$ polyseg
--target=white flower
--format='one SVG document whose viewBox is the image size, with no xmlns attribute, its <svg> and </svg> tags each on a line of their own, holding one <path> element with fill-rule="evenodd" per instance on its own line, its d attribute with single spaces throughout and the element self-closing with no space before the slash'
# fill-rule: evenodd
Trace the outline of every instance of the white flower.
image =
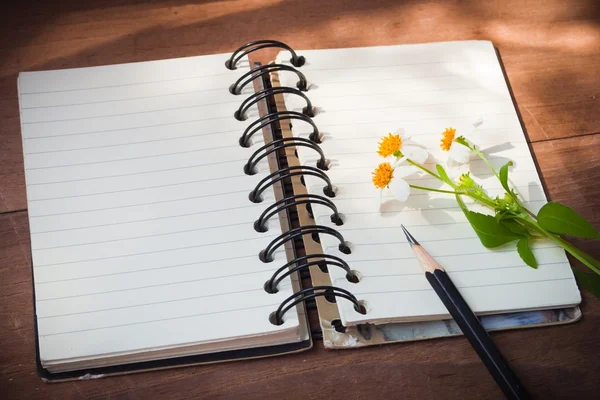
<svg viewBox="0 0 600 400">
<path fill-rule="evenodd" d="M 394 167 L 388 162 L 384 162 L 379 165 L 372 174 L 372 181 L 376 188 L 380 189 L 380 200 L 381 200 L 383 189 L 388 188 L 394 197 L 403 202 L 407 200 L 410 195 L 410 185 L 404 178 L 415 172 L 415 168 L 410 166 L 404 166 L 402 165 Z"/>
<path fill-rule="evenodd" d="M 448 152 L 448 163 L 463 164 L 467 163 L 470 159 L 471 153 L 471 149 L 465 145 L 472 145 L 462 136 L 455 138 L 456 133 L 456 129 L 451 127 L 446 129 L 442 134 L 442 138 L 440 144 L 441 149 Z"/>
<path fill-rule="evenodd" d="M 411 140 L 410 136 L 405 135 L 404 129 L 400 128 L 384 137 L 382 139 L 379 143 L 379 148 L 377 153 L 381 156 L 386 158 L 392 156 L 395 158 L 400 157 L 400 159 L 404 159 L 409 158 L 414 161 L 421 164 L 425 162 L 429 156 L 429 153 L 424 149 Z"/>
</svg>

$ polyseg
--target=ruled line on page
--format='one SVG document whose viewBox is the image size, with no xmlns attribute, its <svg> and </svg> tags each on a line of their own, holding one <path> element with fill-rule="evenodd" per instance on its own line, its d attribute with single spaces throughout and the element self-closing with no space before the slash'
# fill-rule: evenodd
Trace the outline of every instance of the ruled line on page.
<svg viewBox="0 0 600 400">
<path fill-rule="evenodd" d="M 433 92 L 442 92 L 446 91 L 450 92 L 465 91 L 473 91 L 473 88 L 458 87 L 458 88 L 429 89 L 402 90 L 402 94 L 412 93 Z M 346 93 L 346 94 L 326 96 L 319 96 L 311 100 L 317 104 L 321 102 L 319 101 L 340 98 L 355 97 L 364 97 L 364 94 L 360 93 Z M 439 105 L 452 104 L 466 104 L 464 103 L 455 103 L 450 103 L 417 104 L 403 105 L 396 105 L 393 107 L 406 107 Z M 385 92 L 371 93 L 367 94 L 370 96 L 398 95 L 397 91 L 383 91 Z M 494 102 L 502 100 L 502 96 L 495 100 L 483 100 L 477 102 Z M 336 111 L 346 111 L 343 109 L 336 109 Z M 358 82 L 351 81 L 347 83 L 356 83 Z M 381 109 L 379 106 L 377 109 Z"/>
<path fill-rule="evenodd" d="M 137 304 L 125 306 L 108 308 L 78 312 L 61 314 L 52 315 L 46 316 L 38 316 L 37 319 L 47 319 L 77 315 L 88 314 L 110 311 L 142 307 L 152 305 L 162 304 L 173 303 L 192 300 L 215 297 L 225 295 L 231 295 L 241 293 L 257 292 L 265 289 L 249 289 L 245 290 L 241 290 L 230 292 L 226 292 L 215 294 L 210 295 L 196 296 L 170 300 Z M 77 296 L 70 296 L 73 297 L 79 297 Z M 38 301 L 44 301 L 43 299 Z"/>
<path fill-rule="evenodd" d="M 457 61 L 450 62 L 446 61 L 434 62 L 408 63 L 391 64 L 377 65 L 357 66 L 347 67 L 323 68 L 312 68 L 312 65 L 306 65 L 305 69 L 306 72 L 319 71 L 327 71 L 350 70 L 376 68 L 389 68 L 406 66 L 419 65 L 425 65 L 448 64 L 469 64 L 469 63 Z"/>
<path fill-rule="evenodd" d="M 69 231 L 102 227 L 115 226 L 119 225 L 132 224 L 143 222 L 154 221 L 158 220 L 179 218 L 189 216 L 200 215 L 214 213 L 231 210 L 236 210 L 248 208 L 254 208 L 258 206 L 254 203 L 246 206 L 230 207 L 206 211 L 202 211 L 190 213 L 179 214 L 160 217 L 150 218 L 119 222 L 104 224 L 92 225 L 72 228 L 68 228 L 35 232 L 31 232 L 32 235 L 39 234 L 43 234 L 57 232 Z"/>
<path fill-rule="evenodd" d="M 423 118 L 398 120 L 397 119 L 387 120 L 379 120 L 357 121 L 350 123 L 343 123 L 345 122 L 326 124 L 319 124 L 319 128 L 334 126 L 338 127 L 341 126 L 367 125 L 375 123 L 395 123 L 397 127 L 406 122 L 411 122 L 430 121 L 443 119 L 447 119 L 470 118 L 475 119 L 480 117 L 491 116 L 512 116 L 514 113 L 486 113 L 484 114 L 460 115 L 459 116 L 455 115 L 451 116 Z M 328 110 L 329 113 L 340 111 L 346 111 L 344 110 Z M 319 116 L 318 109 L 315 113 L 315 117 Z"/>
<path fill-rule="evenodd" d="M 531 268 L 523 263 L 522 264 L 516 265 L 503 266 L 490 268 L 482 268 L 468 269 L 458 270 L 454 269 L 450 270 L 446 270 L 446 273 L 450 275 L 458 273 L 476 271 L 483 271 L 503 269 L 526 268 Z M 405 276 L 423 276 L 423 271 L 419 270 L 419 272 L 404 273 L 390 274 L 366 274 L 361 271 L 357 271 L 361 273 L 361 278 L 383 278 Z M 564 265 L 569 263 L 561 262 L 553 262 L 551 263 L 540 263 L 538 267 L 541 266 Z M 346 279 L 344 278 L 338 278 L 341 279 Z"/>
<path fill-rule="evenodd" d="M 428 182 L 439 183 L 440 181 L 435 178 L 429 177 L 424 175 L 420 177 L 408 177 L 402 178 L 410 183 L 419 182 Z M 371 179 L 367 179 L 363 181 L 350 182 L 346 182 L 341 184 L 342 186 L 365 185 L 372 185 Z M 477 181 L 482 180 L 489 178 L 494 177 L 494 173 L 478 173 L 475 177 Z M 529 173 L 537 173 L 536 170 L 527 169 L 525 170 L 519 170 L 519 172 L 524 174 Z M 347 198 L 342 195 L 337 196 L 336 194 L 336 199 L 343 198 Z M 340 169 L 336 167 L 333 167 L 329 170 Z M 411 194 L 411 197 L 418 195 L 416 194 Z M 353 169 L 355 168 L 347 168 L 347 170 Z M 495 187 L 496 189 L 500 189 L 500 187 Z M 391 195 L 386 197 L 391 198 Z M 367 177 L 370 178 L 370 176 Z"/>
<path fill-rule="evenodd" d="M 424 104 L 398 105 L 389 106 L 373 108 L 357 108 L 335 109 L 336 110 L 324 108 L 324 112 L 361 112 L 365 110 L 381 110 L 403 108 L 426 107 L 438 106 L 451 105 L 456 107 L 461 106 L 465 106 L 471 104 L 494 103 L 500 103 L 504 101 L 500 100 L 491 100 L 487 101 L 483 100 L 474 100 L 476 101 L 460 102 L 461 103 L 453 102 L 444 103 Z M 315 114 L 315 117 L 318 117 L 318 110 Z M 316 108 L 320 105 L 315 104 Z M 350 97 L 349 95 L 344 97 Z"/>
<path fill-rule="evenodd" d="M 83 294 L 67 296 L 61 296 L 50 298 L 46 298 L 36 299 L 36 302 L 42 302 L 66 299 L 77 298 L 123 292 L 135 291 L 137 290 L 161 287 L 174 286 L 189 283 L 213 280 L 227 278 L 234 278 L 238 276 L 242 276 L 268 272 L 273 272 L 273 268 L 267 269 L 245 273 L 234 274 L 216 277 L 210 277 L 172 282 L 141 286 L 122 289 L 117 289 L 108 291 L 96 292 L 90 292 Z M 222 293 L 213 294 L 199 297 L 212 297 L 222 295 Z M 264 288 L 251 289 L 247 291 L 254 291 L 259 292 L 264 291 Z M 233 294 L 236 292 L 226 293 L 229 294 Z"/>
<path fill-rule="evenodd" d="M 162 142 L 182 139 L 207 136 L 214 135 L 234 133 L 239 132 L 239 128 L 238 130 L 233 130 L 214 132 L 210 132 L 206 133 L 189 135 L 179 136 L 174 136 L 163 138 L 132 142 L 121 143 L 117 144 L 106 145 L 75 148 L 56 150 L 43 151 L 37 152 L 29 152 L 23 154 L 27 155 L 36 154 L 41 154 L 56 153 L 78 151 L 83 150 L 87 150 L 118 147 L 123 146 L 128 146 L 148 143 L 157 142 Z M 41 138 L 34 138 L 37 139 L 43 139 Z"/>
<path fill-rule="evenodd" d="M 178 92 L 136 97 L 114 99 L 108 100 L 97 101 L 77 103 L 62 104 L 46 106 L 25 107 L 21 107 L 21 110 L 29 110 L 40 109 L 55 108 L 66 107 L 95 104 L 112 103 L 127 101 L 138 100 L 142 100 L 146 99 L 164 97 L 175 96 L 183 94 L 203 93 L 215 91 L 215 92 L 224 93 L 230 89 L 227 87 L 220 88 L 201 90 L 195 90 Z"/>
<path fill-rule="evenodd" d="M 65 245 L 36 248 L 32 248 L 32 251 L 48 250 L 72 247 L 85 246 L 89 245 L 110 243 L 119 242 L 130 240 L 143 239 L 164 236 L 186 233 L 205 231 L 235 226 L 246 226 L 253 221 L 245 221 L 236 223 L 226 224 L 208 227 L 203 227 L 197 228 L 178 231 L 158 233 L 147 235 L 128 237 L 124 237 L 116 239 L 87 242 Z"/>
<path fill-rule="evenodd" d="M 186 246 L 166 249 L 135 253 L 132 253 L 115 256 L 102 257 L 90 259 L 84 259 L 57 263 L 37 265 L 33 268 L 44 268 L 58 266 L 80 263 L 113 259 L 125 258 L 143 255 L 154 254 L 175 251 L 190 249 L 194 249 L 211 246 L 234 243 L 245 242 L 257 240 L 261 240 L 265 242 L 265 247 L 268 242 L 267 240 L 276 238 L 279 235 L 271 235 L 269 236 L 263 236 L 253 239 L 248 239 L 248 238 L 219 242 L 190 246 Z"/>
<path fill-rule="evenodd" d="M 212 295 L 195 296 L 178 299 L 169 300 L 145 303 L 126 306 L 117 307 L 94 310 L 71 313 L 61 314 L 46 316 L 38 316 L 38 319 L 47 319 L 77 315 L 119 310 L 126 309 L 136 308 L 153 305 L 161 304 L 174 303 L 205 298 L 208 298 L 226 295 L 232 295 L 240 293 L 260 292 L 265 290 L 263 289 L 248 289 L 246 290 L 240 290 L 229 292 L 220 293 Z M 291 286 L 290 284 L 281 284 L 277 287 L 286 288 Z M 249 273 L 247 274 L 240 274 L 242 275 L 255 274 L 253 273 Z"/>
<path fill-rule="evenodd" d="M 323 85 L 343 84 L 350 83 L 367 83 L 375 81 L 376 82 L 403 81 L 401 80 L 412 80 L 426 78 L 428 79 L 431 78 L 456 77 L 456 74 L 444 74 L 442 75 L 426 75 L 406 77 L 398 77 L 382 79 L 368 80 L 343 80 L 341 81 L 329 80 L 325 83 L 319 84 L 318 88 L 323 88 Z M 310 85 L 311 81 L 309 79 L 309 84 L 308 91 L 310 91 Z"/>
<path fill-rule="evenodd" d="M 191 318 L 200 316 L 209 315 L 222 314 L 239 311 L 244 311 L 253 309 L 270 308 L 274 307 L 279 306 L 279 303 L 272 304 L 249 307 L 246 307 L 212 312 L 204 313 L 200 313 L 176 317 L 166 318 L 154 320 L 137 322 L 133 323 L 113 325 L 109 326 L 77 330 L 68 331 L 49 334 L 39 334 L 42 338 L 51 336 L 55 336 L 59 335 L 76 333 L 99 330 L 117 328 L 126 326 L 141 325 L 151 323 L 174 320 Z"/>
<path fill-rule="evenodd" d="M 370 215 L 377 216 L 381 214 L 399 214 L 408 211 L 423 212 L 441 210 L 460 210 L 460 207 L 450 207 L 444 206 L 446 207 L 434 207 L 422 208 L 418 209 L 414 208 L 409 210 L 393 210 L 387 211 L 385 210 L 373 212 L 348 212 L 340 211 L 344 216 L 351 215 Z M 326 215 L 318 216 L 318 220 L 330 217 Z M 543 200 L 535 200 L 534 202 L 540 202 Z M 527 204 L 532 202 L 523 202 Z"/>
<path fill-rule="evenodd" d="M 356 248 L 361 247 L 377 246 L 400 245 L 404 245 L 408 242 L 401 241 L 379 242 L 371 243 L 373 242 L 357 242 L 352 240 L 348 240 L 349 243 Z M 478 239 L 477 235 L 470 237 L 453 238 L 439 239 L 420 240 L 420 242 L 426 243 L 445 242 L 472 240 Z M 548 240 L 536 244 L 535 249 L 558 248 L 558 245 Z M 494 248 L 493 253 L 512 252 L 516 250 L 511 246 L 503 245 L 498 248 Z M 475 252 L 461 253 L 461 255 L 468 255 L 489 254 L 489 250 L 488 252 Z M 450 256 L 453 254 L 440 254 L 435 257 L 443 257 Z M 335 247 L 340 244 L 327 245 L 324 247 L 328 248 Z M 372 261 L 377 261 L 377 259 L 372 259 Z M 409 259 L 412 257 L 407 257 L 405 259 Z"/>
<path fill-rule="evenodd" d="M 38 199 L 32 199 L 28 201 L 30 203 L 35 202 L 67 199 L 112 194 L 120 193 L 133 192 L 142 190 L 155 189 L 167 187 L 177 186 L 201 183 L 206 182 L 218 180 L 222 180 L 239 177 L 243 177 L 243 174 L 239 175 L 229 176 L 218 178 L 212 178 L 208 179 L 174 183 L 128 189 L 122 189 L 113 191 L 90 193 L 75 195 L 59 197 L 44 198 Z M 238 193 L 247 192 L 247 190 L 240 190 L 242 191 L 220 192 L 212 195 L 216 195 L 233 194 Z"/>
<path fill-rule="evenodd" d="M 51 184 L 68 183 L 72 182 L 93 180 L 129 176 L 148 174 L 178 170 L 185 169 L 222 164 L 226 164 L 229 163 L 247 161 L 244 157 L 243 159 L 227 160 L 219 162 L 215 162 L 202 164 L 194 164 L 196 165 L 177 167 L 157 170 L 136 172 L 114 175 L 109 175 L 97 177 L 93 177 L 74 179 L 70 180 L 56 181 L 36 183 L 27 184 L 29 186 L 46 185 Z M 214 178 L 217 179 L 222 179 L 220 178 Z"/>
<path fill-rule="evenodd" d="M 50 120 L 31 122 L 22 122 L 23 125 L 28 125 L 49 123 L 62 122 L 75 121 L 80 120 L 101 119 L 113 117 L 128 116 L 142 114 L 155 113 L 165 111 L 169 111 L 192 108 L 200 108 L 206 106 L 220 105 L 229 104 L 240 104 L 239 100 L 234 101 L 221 102 L 205 104 L 201 104 L 161 109 L 133 112 L 129 113 L 113 114 L 94 116 L 80 117 L 76 118 L 55 120 Z"/>
<path fill-rule="evenodd" d="M 30 215 L 30 218 L 38 218 L 65 215 L 79 214 L 84 213 L 91 212 L 104 211 L 118 209 L 127 208 L 150 205 L 159 204 L 189 200 L 204 198 L 221 196 L 228 193 L 217 193 L 217 194 L 194 196 L 189 197 L 166 200 L 157 201 L 151 202 L 139 203 L 127 205 L 102 208 L 83 210 L 66 212 L 50 214 Z"/>
<path fill-rule="evenodd" d="M 355 247 L 364 246 L 362 247 L 375 246 L 398 245 L 407 244 L 403 241 L 375 242 L 358 242 L 351 240 L 348 241 Z M 425 243 L 448 242 L 456 241 L 473 240 L 479 239 L 477 235 L 473 236 L 469 236 L 453 238 L 437 239 L 425 239 L 419 241 Z M 551 248 L 559 247 L 551 241 L 547 240 L 542 242 L 541 242 L 535 246 L 536 249 Z M 494 252 L 498 253 L 505 252 L 514 252 L 514 248 L 510 246 L 500 246 L 500 248 L 494 248 Z M 480 254 L 488 254 L 484 252 L 482 253 L 463 253 L 463 255 Z M 445 254 L 437 255 L 436 257 L 448 256 Z M 336 245 L 328 245 L 327 248 L 334 247 Z M 519 237 L 515 234 L 515 240 Z M 392 229 L 391 227 L 386 229 Z"/>
<path fill-rule="evenodd" d="M 115 85 L 109 85 L 89 87 L 73 89 L 69 89 L 49 91 L 29 92 L 21 92 L 20 95 L 34 95 L 38 94 L 61 93 L 73 91 L 86 91 L 98 89 L 110 88 L 121 87 L 125 87 L 139 85 L 143 85 L 155 83 L 176 81 L 181 80 L 186 80 L 210 77 L 227 76 L 231 76 L 231 73 L 220 73 L 222 74 L 202 75 L 187 77 L 173 78 L 161 80 L 155 80 Z"/>
<path fill-rule="evenodd" d="M 374 259 L 370 258 L 364 258 L 353 260 L 355 259 L 348 260 L 348 265 L 353 264 L 361 262 L 369 262 L 390 261 L 394 261 L 415 260 L 415 255 L 404 257 L 378 258 Z M 490 251 L 478 253 L 460 254 L 440 255 L 435 258 L 442 258 L 463 257 L 466 255 L 474 255 L 472 256 L 481 255 L 488 255 L 493 254 L 497 251 Z M 557 246 L 555 247 L 535 247 L 541 249 L 547 249 L 560 248 Z M 361 269 L 358 268 L 352 268 L 358 271 Z M 569 263 L 567 262 L 561 262 L 559 263 Z M 544 264 L 549 264 L 547 263 L 541 263 Z"/>
<path fill-rule="evenodd" d="M 385 134 L 361 135 L 360 136 L 350 137 L 340 137 L 331 140 L 343 141 L 372 140 L 379 141 Z M 441 137 L 442 131 L 431 132 L 413 133 L 408 132 L 404 135 L 407 136 L 412 140 L 414 138 L 418 138 Z M 477 128 L 476 133 L 481 135 L 484 139 L 487 132 L 494 132 L 501 131 L 512 132 L 516 130 L 516 128 L 489 128 L 485 129 L 481 128 Z M 511 140 L 511 143 L 527 143 L 527 141 L 518 139 L 519 140 Z M 329 137 L 330 139 L 332 134 L 326 132 L 325 140 Z M 336 127 L 341 126 L 336 124 Z M 518 129 L 520 130 L 520 126 Z"/>
<path fill-rule="evenodd" d="M 200 261 L 191 263 L 177 264 L 162 266 L 131 271 L 127 271 L 105 274 L 91 275 L 82 277 L 63 279 L 44 281 L 36 280 L 35 285 L 40 285 L 65 282 L 76 281 L 119 275 L 125 275 L 143 273 L 150 271 L 162 270 L 196 265 L 214 263 L 216 260 L 207 260 L 205 261 Z M 257 258 L 256 254 L 251 254 L 249 255 L 242 255 L 234 257 L 221 258 L 217 261 L 230 261 L 246 259 L 251 259 L 255 260 Z"/>
<path fill-rule="evenodd" d="M 58 137 L 71 136 L 93 134 L 111 132 L 126 131 L 131 130 L 152 128 L 155 127 L 159 127 L 176 125 L 194 122 L 198 122 L 212 120 L 231 120 L 231 117 L 227 116 L 221 117 L 214 117 L 198 119 L 186 120 L 180 120 L 178 121 L 160 124 L 154 124 L 141 126 L 120 128 L 111 129 L 94 131 L 79 132 L 57 135 L 52 135 L 33 137 L 24 137 L 23 140 L 32 140 L 49 138 Z"/>
<path fill-rule="evenodd" d="M 486 252 L 474 252 L 451 254 L 439 254 L 435 256 L 436 258 L 449 257 L 459 257 L 481 255 L 487 255 L 491 253 L 488 251 Z M 391 261 L 414 260 L 414 255 L 410 256 L 387 259 L 372 258 L 360 260 L 363 261 L 375 262 L 378 261 Z M 350 241 L 355 247 L 355 249 L 361 246 L 377 246 L 396 245 L 406 244 L 406 242 L 372 243 L 374 244 L 356 243 Z M 543 245 L 537 245 L 534 249 L 548 249 L 559 248 L 558 245 L 548 242 Z M 515 253 L 515 248 L 505 248 L 503 249 L 494 249 L 493 253 Z M 324 246 L 324 253 L 328 249 L 337 246 L 335 245 Z M 349 260 L 349 263 L 354 263 L 357 261 Z M 493 268 L 488 269 L 493 271 Z M 427 241 L 421 241 L 425 243 Z"/>
<path fill-rule="evenodd" d="M 500 286 L 518 285 L 534 283 L 543 282 L 562 281 L 569 280 L 573 280 L 573 278 L 555 278 L 553 279 L 541 280 L 525 281 L 502 283 L 479 285 L 461 286 L 457 286 L 457 289 L 463 289 Z M 429 288 L 425 289 L 415 289 L 399 290 L 389 291 L 367 292 L 358 292 L 358 291 L 354 293 L 355 296 L 368 295 L 377 295 L 398 293 L 409 292 L 426 292 L 433 291 L 433 288 Z"/>
<path fill-rule="evenodd" d="M 176 152 L 164 153 L 152 155 L 135 157 L 116 159 L 108 160 L 104 160 L 82 163 L 67 164 L 61 165 L 53 165 L 41 167 L 28 168 L 24 169 L 27 171 L 36 170 L 43 170 L 57 168 L 62 168 L 78 166 L 91 165 L 109 163 L 127 161 L 144 159 L 157 158 L 175 155 L 185 154 L 196 153 L 207 151 L 231 148 L 238 148 L 240 145 L 231 145 L 227 146 L 220 146 L 212 148 L 208 148 L 193 150 L 188 150 Z"/>
<path fill-rule="evenodd" d="M 356 197 L 348 195 L 339 195 L 334 198 L 333 202 L 340 200 L 363 200 L 372 199 L 377 197 L 377 195 Z M 423 190 L 422 193 L 415 193 L 410 195 L 410 198 L 417 197 L 429 197 L 433 192 Z M 382 200 L 391 200 L 396 199 L 392 194 L 381 196 Z M 529 184 L 528 186 L 513 186 L 512 189 L 521 190 L 525 190 L 530 188 Z M 502 186 L 495 186 L 488 185 L 487 189 L 489 190 L 491 189 L 498 190 L 503 189 Z M 408 182 L 413 182 L 416 180 L 404 179 Z M 364 185 L 368 182 L 363 182 Z"/>
</svg>

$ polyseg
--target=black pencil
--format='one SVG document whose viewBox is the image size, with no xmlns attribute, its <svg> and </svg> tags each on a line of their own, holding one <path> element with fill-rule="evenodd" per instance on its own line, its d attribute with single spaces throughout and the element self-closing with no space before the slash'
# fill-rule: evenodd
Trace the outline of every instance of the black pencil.
<svg viewBox="0 0 600 400">
<path fill-rule="evenodd" d="M 473 347 L 507 398 L 512 399 L 527 399 L 531 398 L 495 345 L 491 338 L 467 304 L 441 265 L 437 263 L 402 225 L 403 230 L 429 282 L 446 307 L 453 318 Z"/>
</svg>

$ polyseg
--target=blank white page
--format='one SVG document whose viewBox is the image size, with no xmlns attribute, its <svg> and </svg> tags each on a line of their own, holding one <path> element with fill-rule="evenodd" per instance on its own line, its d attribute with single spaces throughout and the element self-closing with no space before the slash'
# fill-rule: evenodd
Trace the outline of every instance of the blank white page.
<svg viewBox="0 0 600 400">
<path fill-rule="evenodd" d="M 247 57 L 234 72 L 223 67 L 227 54 L 78 69 L 22 73 L 18 78 L 38 329 L 41 358 L 44 363 L 132 353 L 295 330 L 299 324 L 296 309 L 290 310 L 282 327 L 272 325 L 267 317 L 292 292 L 289 279 L 284 281 L 277 294 L 267 294 L 262 285 L 285 260 L 284 251 L 276 252 L 274 263 L 261 263 L 257 254 L 282 231 L 275 216 L 267 233 L 256 233 L 252 224 L 274 198 L 274 190 L 266 190 L 263 204 L 250 203 L 247 195 L 269 171 L 266 161 L 259 165 L 257 175 L 245 176 L 242 165 L 264 139 L 257 133 L 252 148 L 242 148 L 237 141 L 246 127 L 259 115 L 256 107 L 248 111 L 249 120 L 238 122 L 232 114 L 253 90 L 249 84 L 240 96 L 232 95 L 227 88 L 250 67 Z"/>
<path fill-rule="evenodd" d="M 497 169 L 511 158 L 515 163 L 509 174 L 512 184 L 535 213 L 547 200 L 492 43 L 483 41 L 456 42 L 346 49 L 299 51 L 308 61 L 300 68 L 311 84 L 307 93 L 317 110 L 314 121 L 324 136 L 321 146 L 332 167 L 326 172 L 337 187 L 337 194 L 333 201 L 344 216 L 344 226 L 335 227 L 329 220 L 330 209 L 314 205 L 316 222 L 337 228 L 351 245 L 352 253 L 346 256 L 338 251 L 336 239 L 321 234 L 321 242 L 325 251 L 344 258 L 362 277 L 358 284 L 349 283 L 341 269 L 330 268 L 332 283 L 349 290 L 366 303 L 367 315 L 357 314 L 349 302 L 340 299 L 338 303 L 344 324 L 350 325 L 363 322 L 384 323 L 393 320 L 415 320 L 447 317 L 447 311 L 425 278 L 400 228 L 403 223 L 414 236 L 445 268 L 475 313 L 495 313 L 513 310 L 550 308 L 579 304 L 581 298 L 564 251 L 550 242 L 538 241 L 533 250 L 540 265 L 536 271 L 526 266 L 518 256 L 514 243 L 492 250 L 483 247 L 451 195 L 413 190 L 408 202 L 402 203 L 385 194 L 379 211 L 379 191 L 371 184 L 371 172 L 383 159 L 376 154 L 379 139 L 401 127 L 415 141 L 433 151 L 426 165 L 433 169 L 436 162 L 445 164 L 446 156 L 439 148 L 441 133 L 449 126 L 470 137 L 482 148 Z M 470 164 L 473 176 L 493 195 L 503 192 L 500 184 L 481 160 L 473 160 Z M 437 181 L 421 174 L 407 178 L 414 185 L 440 187 Z M 317 154 L 302 147 L 297 149 L 302 163 L 315 165 Z M 323 183 L 306 176 L 308 192 L 322 193 Z M 288 109 L 299 111 L 305 105 L 296 97 L 288 96 L 285 103 Z M 294 135 L 305 137 L 311 132 L 310 126 L 294 124 Z M 296 80 L 292 74 L 281 74 L 282 85 L 294 86 Z M 289 60 L 289 53 L 282 52 L 279 57 L 282 61 Z M 449 170 L 456 178 L 462 169 Z M 478 120 L 483 122 L 476 130 L 473 123 Z"/>
</svg>

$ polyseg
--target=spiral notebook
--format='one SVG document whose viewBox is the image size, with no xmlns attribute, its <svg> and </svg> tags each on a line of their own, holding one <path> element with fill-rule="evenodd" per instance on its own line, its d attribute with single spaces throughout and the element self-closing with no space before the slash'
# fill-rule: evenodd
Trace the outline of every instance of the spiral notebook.
<svg viewBox="0 0 600 400">
<path fill-rule="evenodd" d="M 92 378 L 135 371 L 275 355 L 310 349 L 312 343 L 304 304 L 316 305 L 326 347 L 341 348 L 460 334 L 420 276 L 397 227 L 405 222 L 444 264 L 473 308 L 481 314 L 516 312 L 505 317 L 481 318 L 489 329 L 553 324 L 578 320 L 580 296 L 563 251 L 543 242 L 534 250 L 542 266 L 535 272 L 523 266 L 511 247 L 493 252 L 482 250 L 455 208 L 438 198 L 431 209 L 424 210 L 416 195 L 404 206 L 387 199 L 382 210 L 374 205 L 369 173 L 375 162 L 371 149 L 380 135 L 399 125 L 428 140 L 440 125 L 464 126 L 476 114 L 485 118 L 488 145 L 498 147 L 496 154 L 517 159 L 518 187 L 526 186 L 532 207 L 546 199 L 491 43 L 471 42 L 296 52 L 279 41 L 257 41 L 225 54 L 77 69 L 21 73 L 18 81 L 34 284 L 36 337 L 39 372 L 47 380 Z M 286 48 L 276 65 L 251 64 L 247 54 L 271 46 Z M 437 103 L 428 104 L 431 92 Z"/>
</svg>

